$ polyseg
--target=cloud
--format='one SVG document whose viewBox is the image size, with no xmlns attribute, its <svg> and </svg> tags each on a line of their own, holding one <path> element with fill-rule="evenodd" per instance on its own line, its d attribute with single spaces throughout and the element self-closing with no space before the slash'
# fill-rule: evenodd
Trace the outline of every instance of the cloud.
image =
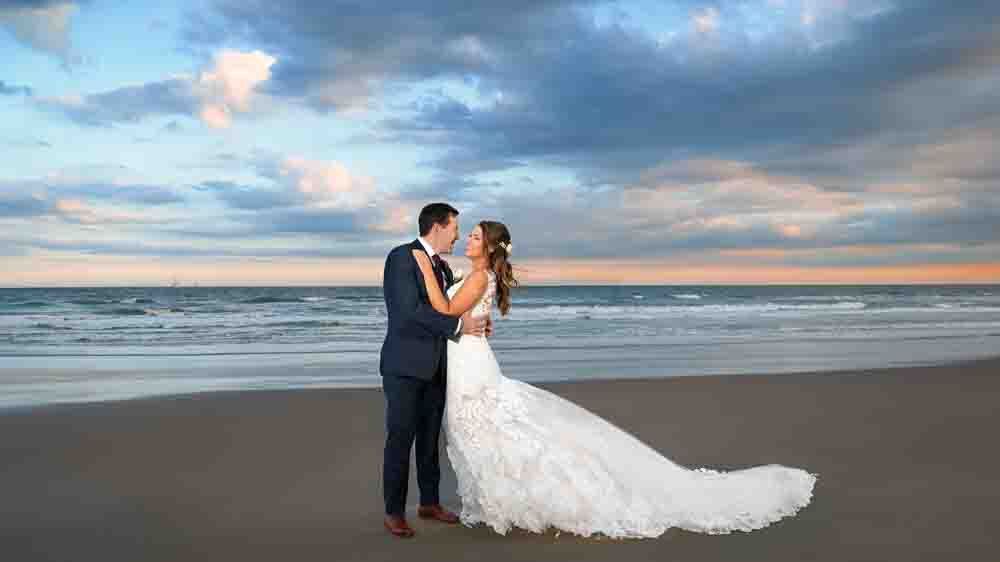
<svg viewBox="0 0 1000 562">
<path fill-rule="evenodd" d="M 70 186 L 61 186 L 59 192 L 70 195 L 119 202 L 124 202 L 150 206 L 165 205 L 185 202 L 186 198 L 174 189 L 161 186 L 120 183 L 83 183 Z"/>
<path fill-rule="evenodd" d="M 203 102 L 198 113 L 203 122 L 214 128 L 227 128 L 231 123 L 231 114 L 236 113 L 250 113 L 256 88 L 271 77 L 270 68 L 275 62 L 275 58 L 260 51 L 246 52 L 223 50 L 215 55 L 213 66 L 201 73 L 193 86 L 196 96 Z"/>
<path fill-rule="evenodd" d="M 228 256 L 260 257 L 268 254 L 256 249 L 202 247 L 192 243 L 158 242 L 143 240 L 133 240 L 114 241 L 69 239 L 53 237 L 36 237 L 19 240 L 18 244 L 22 246 L 56 252 L 66 252 L 105 256 L 136 256 L 171 257 Z M 272 255 L 282 255 L 280 251 Z"/>
<path fill-rule="evenodd" d="M 734 37 L 723 59 L 697 59 L 684 36 L 665 44 L 620 27 L 595 28 L 586 12 L 589 2 L 546 1 L 467 5 L 458 10 L 454 2 L 384 2 L 364 4 L 347 11 L 342 6 L 301 1 L 283 3 L 280 8 L 266 10 L 263 1 L 219 1 L 190 15 L 184 34 L 191 44 L 215 47 L 236 37 L 278 53 L 281 62 L 275 67 L 274 92 L 310 98 L 315 89 L 331 84 L 371 84 L 470 75 L 511 94 L 545 92 L 529 88 L 535 83 L 545 87 L 543 68 L 560 75 L 585 76 L 590 68 L 605 73 L 611 70 L 600 68 L 608 59 L 622 63 L 613 80 L 588 83 L 593 93 L 565 88 L 556 93 L 573 92 L 593 101 L 621 89 L 641 93 L 639 82 L 673 105 L 690 100 L 656 86 L 691 86 L 695 95 L 721 89 L 755 95 L 776 93 L 780 100 L 792 97 L 800 87 L 819 92 L 832 84 L 842 90 L 872 87 L 871 80 L 884 78 L 889 84 L 942 66 L 962 65 L 961 54 L 974 54 L 991 41 L 995 8 L 978 5 L 951 6 L 928 0 L 908 2 L 893 9 L 887 1 L 808 0 L 798 3 L 800 11 L 810 14 L 815 27 L 841 20 L 853 30 L 848 39 L 831 45 L 835 51 L 817 52 L 799 28 L 799 18 L 776 22 L 774 35 L 756 43 L 745 42 L 735 26 L 730 30 Z M 762 8 L 768 3 L 683 2 L 704 25 L 716 26 L 723 13 Z M 703 74 L 721 65 L 735 65 L 716 80 Z M 591 61 L 573 66 L 548 65 L 559 60 Z M 780 86 L 799 84 L 788 91 L 771 87 L 771 79 L 781 79 Z M 763 93 L 750 87 L 755 84 L 769 87 Z M 366 90 L 361 86 L 344 90 L 356 93 Z M 812 88 L 806 78 L 820 79 Z M 623 56 L 632 53 L 643 56 L 637 59 Z M 849 77 L 869 78 L 865 80 L 842 80 Z M 909 39 L 924 36 L 924 42 Z"/>
<path fill-rule="evenodd" d="M 367 108 L 378 109 L 378 141 L 411 144 L 437 153 L 423 163 L 436 173 L 427 190 L 485 183 L 474 176 L 524 167 L 557 168 L 576 175 L 581 187 L 632 185 L 639 175 L 665 162 L 696 159 L 750 162 L 761 170 L 800 177 L 822 189 L 863 189 L 865 169 L 844 164 L 834 153 L 863 144 L 898 148 L 897 154 L 951 129 L 972 126 L 1000 115 L 995 89 L 1000 5 L 949 4 L 926 0 L 901 3 L 839 0 L 678 2 L 678 9 L 691 18 L 669 34 L 652 36 L 639 25 L 596 25 L 589 2 L 554 1 L 474 4 L 391 2 L 368 3 L 347 11 L 341 6 L 300 1 L 265 10 L 262 2 L 220 0 L 189 16 L 183 35 L 194 48 L 216 48 L 236 38 L 274 53 L 278 60 L 264 90 L 274 96 L 307 103 L 322 111 Z M 382 96 L 399 91 L 425 94 L 404 107 L 387 106 Z M 878 151 L 864 155 L 854 154 L 868 161 L 881 157 L 894 174 L 905 175 L 907 164 Z M 460 81 L 468 91 L 460 96 L 440 84 Z"/>
<path fill-rule="evenodd" d="M 891 131 L 898 136 L 980 121 L 1000 110 L 987 85 L 996 75 L 989 53 L 996 51 L 997 24 L 983 23 L 981 11 L 918 2 L 910 10 L 891 12 L 853 23 L 857 36 L 816 52 L 805 39 L 785 38 L 787 44 L 737 43 L 704 59 L 698 50 L 681 42 L 662 45 L 616 28 L 596 29 L 581 23 L 567 26 L 548 49 L 525 50 L 509 44 L 511 63 L 485 75 L 484 80 L 505 93 L 503 101 L 458 112 L 456 101 L 443 96 L 438 104 L 426 104 L 413 118 L 386 122 L 410 139 L 424 130 L 423 141 L 470 148 L 485 156 L 541 161 L 557 159 L 579 168 L 596 168 L 605 174 L 615 168 L 636 169 L 678 151 L 752 157 L 765 153 L 860 141 Z M 981 72 L 983 86 L 955 89 L 954 103 L 941 105 L 940 93 L 956 80 L 976 77 Z"/>
<path fill-rule="evenodd" d="M 809 33 L 784 27 L 781 35 L 754 41 L 718 24 L 728 6 L 693 5 L 693 32 L 722 35 L 709 52 L 689 36 L 659 42 L 619 26 L 600 28 L 566 17 L 558 34 L 530 43 L 531 49 L 487 35 L 483 44 L 504 57 L 474 71 L 481 93 L 502 92 L 503 96 L 474 105 L 439 91 L 407 108 L 407 113 L 382 121 L 401 141 L 439 147 L 445 156 L 429 162 L 440 171 L 439 184 L 473 182 L 466 176 L 506 171 L 512 162 L 528 167 L 555 167 L 574 172 L 579 180 L 563 188 L 506 197 L 484 207 L 497 215 L 514 217 L 519 230 L 538 240 L 537 255 L 577 256 L 664 255 L 683 250 L 719 251 L 743 248 L 808 248 L 820 255 L 835 248 L 869 244 L 906 245 L 911 240 L 934 244 L 985 244 L 998 238 L 994 213 L 983 210 L 998 207 L 994 191 L 1000 176 L 991 159 L 1000 115 L 1000 102 L 992 93 L 999 78 L 995 64 L 1000 45 L 1000 8 L 913 1 L 890 9 L 886 3 L 813 2 Z M 887 179 L 919 188 L 920 193 L 878 192 Z M 575 232 L 586 223 L 589 233 Z M 628 239 L 625 250 L 616 243 Z"/>
<path fill-rule="evenodd" d="M 27 148 L 31 149 L 46 148 L 52 148 L 53 146 L 49 141 L 37 138 L 30 137 L 22 139 L 15 139 L 2 141 L 2 145 L 15 148 Z"/>
<path fill-rule="evenodd" d="M 719 13 L 717 8 L 713 6 L 709 6 L 698 10 L 691 16 L 693 26 L 696 32 L 700 34 L 707 34 L 716 31 L 719 27 Z"/>
<path fill-rule="evenodd" d="M 356 237 L 392 235 L 411 230 L 415 222 L 408 217 L 416 212 L 412 203 L 393 193 L 378 191 L 373 178 L 349 170 L 345 164 L 335 161 L 315 160 L 293 155 L 260 154 L 244 163 L 256 169 L 260 181 L 252 185 L 223 180 L 207 181 L 195 186 L 196 190 L 210 193 L 233 209 L 252 212 L 232 217 L 235 223 L 232 227 L 214 230 L 210 236 L 256 236 L 290 234 L 325 234 Z"/>
<path fill-rule="evenodd" d="M 116 210 L 111 208 L 100 208 L 79 199 L 65 198 L 48 198 L 35 195 L 16 195 L 0 194 L 0 219 L 28 219 L 48 216 L 59 218 L 68 222 L 84 224 L 99 224 L 106 225 L 120 223 L 149 223 L 154 221 L 140 213 Z"/>
<path fill-rule="evenodd" d="M 121 166 L 84 166 L 56 169 L 39 178 L 9 184 L 9 187 L 43 194 L 48 197 L 105 201 L 114 204 L 131 204 L 145 206 L 157 206 L 186 202 L 185 196 L 174 187 L 149 183 L 144 173 Z"/>
<path fill-rule="evenodd" d="M 363 223 L 363 217 L 355 213 L 334 208 L 299 208 L 282 209 L 258 218 L 255 230 L 257 234 L 317 234 L 354 235 L 363 233 L 366 229 Z"/>
<path fill-rule="evenodd" d="M 20 193 L 11 193 L 0 191 L 0 219 L 7 218 L 18 218 L 37 217 L 49 213 L 50 205 L 45 198 L 36 195 Z"/>
<path fill-rule="evenodd" d="M 812 0 L 684 0 L 671 4 L 671 17 L 650 21 L 598 20 L 596 3 L 549 0 L 496 3 L 386 1 L 345 5 L 297 0 L 276 4 L 255 0 L 215 0 L 190 15 L 182 30 L 185 47 L 210 61 L 198 72 L 87 95 L 48 98 L 38 103 L 82 124 L 108 126 L 162 116 L 196 118 L 213 127 L 224 127 L 266 111 L 270 103 L 304 104 L 320 112 L 369 111 L 360 125 L 372 147 L 418 149 L 421 169 L 397 191 L 354 167 L 346 153 L 318 158 L 273 153 L 244 160 L 230 153 L 217 160 L 247 164 L 240 170 L 218 166 L 192 189 L 215 197 L 224 211 L 170 227 L 177 236 L 238 240 L 314 240 L 343 252 L 377 251 L 386 240 L 412 233 L 419 205 L 434 198 L 458 203 L 465 224 L 477 217 L 499 218 L 512 225 L 520 257 L 741 257 L 803 264 L 958 258 L 997 259 L 1000 168 L 993 162 L 1000 119 L 997 60 L 1000 55 L 1000 4 L 979 2 Z M 24 195 L 7 199 L 7 214 L 38 212 L 38 204 Z M 61 198 L 93 202 L 92 196 L 67 194 Z"/>
<path fill-rule="evenodd" d="M 84 224 L 100 224 L 104 225 L 120 223 L 146 223 L 153 222 L 147 217 L 140 213 L 105 209 L 100 209 L 79 199 L 58 199 L 53 202 L 52 209 L 55 214 L 68 221 Z"/>
<path fill-rule="evenodd" d="M 416 2 L 394 1 L 359 4 L 350 8 L 334 3 L 319 3 L 300 0 L 284 3 L 276 10 L 263 0 L 214 2 L 211 9 L 189 13 L 184 35 L 191 46 L 214 48 L 236 37 L 248 43 L 262 46 L 280 58 L 269 93 L 303 100 L 317 109 L 341 111 L 365 107 L 381 87 L 401 80 L 418 80 L 446 74 L 478 71 L 494 65 L 501 53 L 492 42 L 494 36 L 508 36 L 510 42 L 541 38 L 544 33 L 556 31 L 551 24 L 567 15 L 565 7 L 572 3 L 561 0 L 503 3 Z"/>
<path fill-rule="evenodd" d="M 136 123 L 149 117 L 163 115 L 182 115 L 199 119 L 212 128 L 226 128 L 230 126 L 234 114 L 248 114 L 253 113 L 258 96 L 257 88 L 270 77 L 269 67 L 275 62 L 275 58 L 260 51 L 243 52 L 231 50 L 222 50 L 216 54 L 211 65 L 196 76 L 181 75 L 160 81 L 122 87 L 105 92 L 85 95 L 74 94 L 54 97 L 38 98 L 39 107 L 62 114 L 79 124 L 87 126 L 108 126 L 124 123 Z"/>
<path fill-rule="evenodd" d="M 198 112 L 200 100 L 193 93 L 190 79 L 175 78 L 162 81 L 133 86 L 127 86 L 101 93 L 86 95 L 73 94 L 53 97 L 40 97 L 37 102 L 40 108 L 60 113 L 78 124 L 88 126 L 108 126 L 124 123 L 135 123 L 152 116 L 163 115 L 193 115 Z"/>
<path fill-rule="evenodd" d="M 81 4 L 77 1 L 55 0 L 0 0 L 0 10 L 17 9 L 40 9 L 69 3 L 72 4 Z"/>
<path fill-rule="evenodd" d="M 279 164 L 277 174 L 281 181 L 310 205 L 321 208 L 336 208 L 348 210 L 356 210 L 367 206 L 375 197 L 374 182 L 370 178 L 350 173 L 342 163 L 315 161 L 295 156 L 285 157 Z"/>
<path fill-rule="evenodd" d="M 153 223 L 162 221 L 160 217 L 149 212 L 149 208 L 181 203 L 187 199 L 170 187 L 139 184 L 122 171 L 97 169 L 80 171 L 59 170 L 39 178 L 10 181 L 0 181 L 0 219 L 28 219 L 48 217 L 79 224 Z"/>
<path fill-rule="evenodd" d="M 16 95 L 33 96 L 33 90 L 31 87 L 12 84 L 8 84 L 4 81 L 0 79 L 0 95 Z"/>
<path fill-rule="evenodd" d="M 211 193 L 231 208 L 247 210 L 270 209 L 280 207 L 295 205 L 297 201 L 284 192 L 266 188 L 258 188 L 242 185 L 235 182 L 214 180 L 204 182 L 194 186 L 194 190 Z"/>
<path fill-rule="evenodd" d="M 269 270 L 268 274 L 278 283 L 287 282 L 287 269 L 292 265 L 286 260 L 273 263 L 261 262 L 275 258 L 365 258 L 363 263 L 354 265 L 364 267 L 370 271 L 373 281 L 377 282 L 382 263 L 382 256 L 376 258 L 366 257 L 376 253 L 384 253 L 393 246 L 380 241 L 377 247 L 340 245 L 308 246 L 301 243 L 286 248 L 265 243 L 257 245 L 244 240 L 232 240 L 228 244 L 216 239 L 211 246 L 197 240 L 174 240 L 164 241 L 142 240 L 85 240 L 49 236 L 41 237 L 0 238 L 0 253 L 13 249 L 12 256 L 30 255 L 35 265 L 45 262 L 32 249 L 61 253 L 82 254 L 81 264 L 93 264 L 91 257 L 112 260 L 117 257 L 138 256 L 160 258 L 236 258 L 244 266 L 256 264 Z M 141 264 L 127 263 L 118 271 L 125 274 L 147 264 L 153 271 L 155 282 L 169 282 L 171 277 L 156 277 L 156 269 L 162 276 L 162 262 L 145 260 Z M 340 275 L 316 279 L 315 283 L 341 282 L 344 271 Z M 206 275 L 211 275 L 213 268 L 220 266 L 216 262 L 205 262 Z M 325 263 L 333 269 L 340 269 L 346 266 L 342 263 Z M 114 273 L 107 278 L 116 279 Z"/>
<path fill-rule="evenodd" d="M 462 216 L 502 220 L 509 225 L 521 258 L 569 257 L 603 259 L 622 258 L 665 259 L 688 255 L 709 259 L 739 251 L 756 251 L 761 263 L 811 265 L 824 264 L 873 264 L 873 258 L 854 249 L 880 247 L 883 263 L 892 263 L 894 252 L 904 254 L 915 264 L 922 258 L 939 262 L 947 252 L 952 260 L 986 261 L 999 259 L 1000 194 L 996 190 L 960 189 L 944 193 L 932 183 L 898 186 L 875 183 L 857 191 L 832 191 L 812 184 L 803 178 L 771 174 L 746 162 L 693 160 L 657 167 L 644 176 L 645 182 L 614 189 L 590 190 L 571 185 L 556 189 L 501 192 Z"/>
<path fill-rule="evenodd" d="M 198 190 L 212 193 L 233 207 L 247 209 L 262 209 L 292 206 L 296 205 L 316 209 L 333 209 L 350 212 L 369 207 L 381 195 L 376 191 L 374 179 L 363 174 L 350 171 L 345 164 L 331 160 L 315 160 L 296 155 L 283 155 L 261 152 L 246 160 L 232 154 L 218 154 L 214 159 L 229 162 L 236 161 L 255 170 L 260 180 L 255 186 L 224 180 L 207 181 L 195 186 Z"/>
<path fill-rule="evenodd" d="M 0 26 L 8 29 L 18 41 L 29 47 L 57 57 L 67 64 L 72 60 L 72 48 L 70 40 L 70 23 L 72 17 L 78 9 L 79 2 L 71 1 L 41 0 L 16 0 L 0 2 Z"/>
<path fill-rule="evenodd" d="M 994 157 L 1000 150 L 1000 141 L 997 137 L 997 126 L 970 127 L 948 132 L 929 142 L 916 145 L 908 156 L 912 170 L 916 175 L 945 179 L 994 181 L 1000 178 L 1000 164 Z"/>
</svg>

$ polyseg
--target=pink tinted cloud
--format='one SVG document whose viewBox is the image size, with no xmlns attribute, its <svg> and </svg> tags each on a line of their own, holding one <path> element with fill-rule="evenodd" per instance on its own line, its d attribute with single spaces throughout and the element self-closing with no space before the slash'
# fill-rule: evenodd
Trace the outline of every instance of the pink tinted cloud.
<svg viewBox="0 0 1000 562">
<path fill-rule="evenodd" d="M 54 212 L 62 218 L 70 222 L 93 225 L 100 224 L 133 223 L 143 223 L 154 222 L 146 214 L 105 208 L 98 208 L 80 199 L 68 199 L 64 198 L 55 200 L 53 207 Z"/>
<path fill-rule="evenodd" d="M 347 167 L 338 162 L 313 160 L 298 156 L 286 156 L 279 164 L 278 175 L 284 186 L 309 205 L 322 208 L 334 208 L 346 210 L 356 210 L 366 207 L 375 199 L 375 181 L 367 176 L 350 172 Z"/>
<path fill-rule="evenodd" d="M 257 87 L 271 77 L 270 68 L 278 59 L 261 51 L 243 52 L 232 50 L 223 50 L 215 54 L 212 67 L 200 73 L 196 81 L 191 85 L 193 90 L 202 103 L 198 116 L 209 126 L 215 128 L 230 127 L 233 113 L 247 113 L 251 111 Z"/>
</svg>

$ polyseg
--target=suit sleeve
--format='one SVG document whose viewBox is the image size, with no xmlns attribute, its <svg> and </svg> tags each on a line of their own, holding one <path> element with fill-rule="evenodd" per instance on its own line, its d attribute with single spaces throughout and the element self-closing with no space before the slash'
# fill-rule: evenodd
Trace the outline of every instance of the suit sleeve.
<svg viewBox="0 0 1000 562">
<path fill-rule="evenodd" d="M 383 278 L 386 285 L 386 291 L 394 297 L 396 311 L 402 313 L 404 323 L 416 323 L 434 335 L 449 338 L 456 334 L 459 324 L 459 318 L 445 315 L 438 312 L 427 302 L 421 298 L 417 283 L 423 283 L 422 276 L 418 277 L 417 265 L 408 248 L 392 252 L 387 259 Z"/>
</svg>

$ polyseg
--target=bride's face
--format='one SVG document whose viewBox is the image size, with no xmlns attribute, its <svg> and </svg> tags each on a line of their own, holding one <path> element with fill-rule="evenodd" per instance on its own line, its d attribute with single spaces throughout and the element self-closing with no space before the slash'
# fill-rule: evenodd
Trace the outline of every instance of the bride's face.
<svg viewBox="0 0 1000 562">
<path fill-rule="evenodd" d="M 481 257 L 485 255 L 485 244 L 482 229 L 478 224 L 470 233 L 467 238 L 465 253 L 466 256 L 473 259 Z"/>
</svg>

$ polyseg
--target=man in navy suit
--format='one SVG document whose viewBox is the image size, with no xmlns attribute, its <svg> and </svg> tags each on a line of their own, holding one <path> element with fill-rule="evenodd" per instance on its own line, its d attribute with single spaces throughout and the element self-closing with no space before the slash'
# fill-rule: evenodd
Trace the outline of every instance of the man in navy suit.
<svg viewBox="0 0 1000 562">
<path fill-rule="evenodd" d="M 388 316 L 388 327 L 380 358 L 380 368 L 387 407 L 387 436 L 384 454 L 383 477 L 386 529 L 395 536 L 411 537 L 414 533 L 405 518 L 411 447 L 416 443 L 417 478 L 420 494 L 419 517 L 449 523 L 458 523 L 458 517 L 440 505 L 439 496 L 440 469 L 439 462 L 439 437 L 446 396 L 447 339 L 468 335 L 490 335 L 492 327 L 488 318 L 473 318 L 467 313 L 461 319 L 440 314 L 430 305 L 422 275 L 412 253 L 415 249 L 425 251 L 431 258 L 443 291 L 454 282 L 451 270 L 439 254 L 450 254 L 458 237 L 458 211 L 446 203 L 432 203 L 423 208 L 418 219 L 420 237 L 412 242 L 393 248 L 386 260 L 383 281 L 384 295 Z"/>
</svg>

